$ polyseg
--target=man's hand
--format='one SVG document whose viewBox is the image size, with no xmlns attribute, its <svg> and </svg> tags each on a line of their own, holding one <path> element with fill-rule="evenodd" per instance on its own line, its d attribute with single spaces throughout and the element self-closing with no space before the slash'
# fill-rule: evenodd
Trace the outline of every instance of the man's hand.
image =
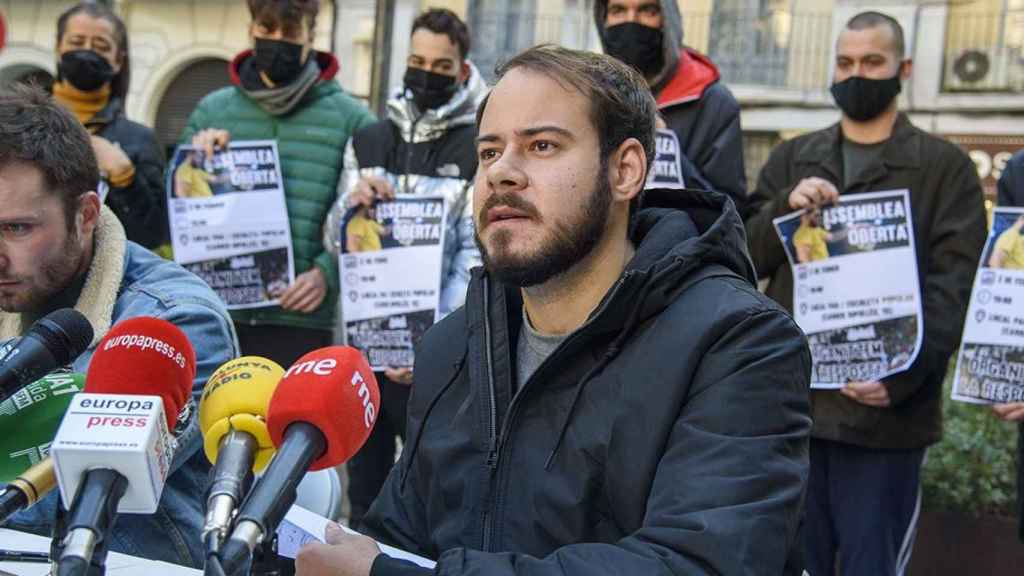
<svg viewBox="0 0 1024 576">
<path fill-rule="evenodd" d="M 321 305 L 327 293 L 327 284 L 324 274 L 317 266 L 297 276 L 294 283 L 289 286 L 281 295 L 279 303 L 283 309 L 305 313 L 311 313 Z"/>
<path fill-rule="evenodd" d="M 810 177 L 800 181 L 790 194 L 788 200 L 790 208 L 797 210 L 805 208 L 818 208 L 836 202 L 839 198 L 839 191 L 831 182 L 817 177 Z"/>
<path fill-rule="evenodd" d="M 221 150 L 225 149 L 230 141 L 230 133 L 226 130 L 211 128 L 199 131 L 192 137 L 192 146 L 193 146 L 206 152 L 208 159 L 214 155 L 215 150 Z"/>
<path fill-rule="evenodd" d="M 887 389 L 881 382 L 875 381 L 868 382 L 850 382 L 839 392 L 850 399 L 869 406 L 880 407 L 890 407 L 891 401 Z"/>
<path fill-rule="evenodd" d="M 99 136 L 90 136 L 91 144 L 100 170 L 108 175 L 114 175 L 123 173 L 131 169 L 134 166 L 129 158 L 119 145 Z"/>
<path fill-rule="evenodd" d="M 992 405 L 992 410 L 997 417 L 1006 422 L 1024 422 L 1024 402 L 1018 402 L 1014 403 Z"/>
<path fill-rule="evenodd" d="M 377 200 L 390 200 L 394 199 L 395 193 L 394 189 L 390 182 L 385 178 L 373 176 L 364 176 L 354 185 L 347 199 L 349 209 L 350 208 L 360 205 L 368 207 L 372 207 Z"/>
<path fill-rule="evenodd" d="M 295 560 L 296 576 L 369 576 L 375 558 L 382 552 L 373 540 L 365 536 L 346 533 L 334 523 L 328 523 L 325 532 L 326 544 L 316 543 L 307 544 L 299 551 Z"/>
<path fill-rule="evenodd" d="M 413 370 L 410 368 L 386 368 L 384 373 L 387 378 L 392 381 L 407 386 L 411 386 L 413 383 Z"/>
</svg>

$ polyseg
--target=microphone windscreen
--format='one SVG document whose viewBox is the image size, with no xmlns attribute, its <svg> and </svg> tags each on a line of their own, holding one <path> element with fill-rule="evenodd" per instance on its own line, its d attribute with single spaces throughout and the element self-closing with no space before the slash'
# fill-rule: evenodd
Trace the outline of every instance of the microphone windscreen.
<svg viewBox="0 0 1024 576">
<path fill-rule="evenodd" d="M 174 430 L 179 412 L 189 400 L 196 371 L 194 350 L 184 333 L 170 322 L 152 317 L 135 317 L 117 323 L 99 343 L 91 360 L 87 374 L 85 392 L 103 394 L 147 395 L 162 397 L 169 430 Z"/>
<path fill-rule="evenodd" d="M 59 366 L 65 365 L 71 362 L 85 351 L 93 339 L 94 333 L 92 325 L 82 313 L 72 308 L 63 308 L 54 311 L 40 319 L 27 332 L 34 334 L 46 343 L 47 348 L 54 356 Z"/>
<path fill-rule="evenodd" d="M 10 482 L 46 456 L 41 449 L 47 447 L 53 439 L 71 400 L 75 394 L 84 388 L 85 374 L 64 372 L 51 374 L 23 388 L 0 404 L 0 483 Z"/>
<path fill-rule="evenodd" d="M 256 356 L 244 356 L 227 362 L 218 368 L 210 378 L 203 392 L 199 406 L 199 425 L 204 438 L 204 450 L 211 463 L 216 463 L 221 439 L 232 430 L 250 433 L 258 443 L 258 450 L 255 456 L 254 470 L 258 472 L 264 468 L 275 450 L 267 428 L 266 421 L 269 402 L 285 370 L 276 363 L 268 359 Z"/>
<path fill-rule="evenodd" d="M 371 431 L 380 408 L 380 396 L 375 378 L 364 356 L 356 349 L 345 346 L 333 346 L 312 351 L 302 357 L 286 371 L 271 399 L 268 414 L 268 428 L 274 444 L 279 447 L 290 424 L 300 421 L 314 425 L 324 434 L 327 444 L 326 451 L 310 466 L 311 471 L 339 465 L 353 456 L 365 442 Z"/>
</svg>

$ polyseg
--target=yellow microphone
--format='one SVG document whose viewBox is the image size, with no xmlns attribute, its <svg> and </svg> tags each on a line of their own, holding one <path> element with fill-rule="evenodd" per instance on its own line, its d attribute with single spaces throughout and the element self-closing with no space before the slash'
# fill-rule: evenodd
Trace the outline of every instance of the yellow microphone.
<svg viewBox="0 0 1024 576">
<path fill-rule="evenodd" d="M 245 356 L 230 361 L 219 367 L 210 378 L 203 392 L 199 406 L 199 424 L 204 440 L 204 452 L 214 466 L 211 484 L 207 498 L 206 519 L 203 531 L 203 538 L 209 552 L 216 552 L 228 531 L 234 511 L 251 483 L 254 472 L 259 472 L 267 465 L 275 451 L 266 423 L 267 409 L 271 398 L 285 370 L 270 359 L 254 356 Z"/>
</svg>

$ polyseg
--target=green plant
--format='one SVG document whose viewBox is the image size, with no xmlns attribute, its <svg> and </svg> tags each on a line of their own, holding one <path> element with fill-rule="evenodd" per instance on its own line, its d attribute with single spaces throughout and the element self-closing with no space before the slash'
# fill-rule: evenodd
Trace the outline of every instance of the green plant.
<svg viewBox="0 0 1024 576">
<path fill-rule="evenodd" d="M 944 386 L 943 397 L 944 434 L 942 442 L 929 448 L 922 476 L 923 502 L 925 509 L 955 511 L 971 515 L 983 515 L 1014 516 L 1016 512 L 1016 475 L 1015 458 L 1018 426 L 998 421 L 988 407 L 951 400 L 950 395 L 953 371 L 951 366 Z"/>
</svg>

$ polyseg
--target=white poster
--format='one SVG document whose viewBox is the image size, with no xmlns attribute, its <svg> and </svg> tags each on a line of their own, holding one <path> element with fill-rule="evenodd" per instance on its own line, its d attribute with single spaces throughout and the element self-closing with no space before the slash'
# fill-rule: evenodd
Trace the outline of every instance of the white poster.
<svg viewBox="0 0 1024 576">
<path fill-rule="evenodd" d="M 975 279 L 964 327 L 963 336 L 956 367 L 952 399 L 983 404 L 996 403 L 1024 402 L 1024 280 L 1024 208 L 995 208 L 992 225 Z"/>
<path fill-rule="evenodd" d="M 413 366 L 415 344 L 437 319 L 440 297 L 441 273 L 447 207 L 443 196 L 397 195 L 394 201 L 381 202 L 371 208 L 361 207 L 349 210 L 341 224 L 342 244 L 339 267 L 341 278 L 342 313 L 346 343 L 364 352 L 374 370 Z"/>
<path fill-rule="evenodd" d="M 173 250 L 176 261 L 205 280 L 231 310 L 277 305 L 279 296 L 294 280 L 294 266 L 290 228 L 276 141 L 232 141 L 227 150 L 216 152 L 212 158 L 190 146 L 181 146 L 174 152 L 167 178 L 168 207 Z"/>
<path fill-rule="evenodd" d="M 921 300 L 909 192 L 905 190 L 891 191 L 841 196 L 837 204 L 813 212 L 801 211 L 773 220 L 793 269 L 793 308 L 795 319 L 808 338 L 813 361 L 811 388 L 838 389 L 853 381 L 876 381 L 909 368 L 919 352 L 923 332 Z"/>
<path fill-rule="evenodd" d="M 656 188 L 679 189 L 685 188 L 685 184 L 682 171 L 681 159 L 682 153 L 676 132 L 666 129 L 657 129 L 655 135 L 656 156 L 650 170 L 645 188 L 652 189 Z"/>
</svg>

